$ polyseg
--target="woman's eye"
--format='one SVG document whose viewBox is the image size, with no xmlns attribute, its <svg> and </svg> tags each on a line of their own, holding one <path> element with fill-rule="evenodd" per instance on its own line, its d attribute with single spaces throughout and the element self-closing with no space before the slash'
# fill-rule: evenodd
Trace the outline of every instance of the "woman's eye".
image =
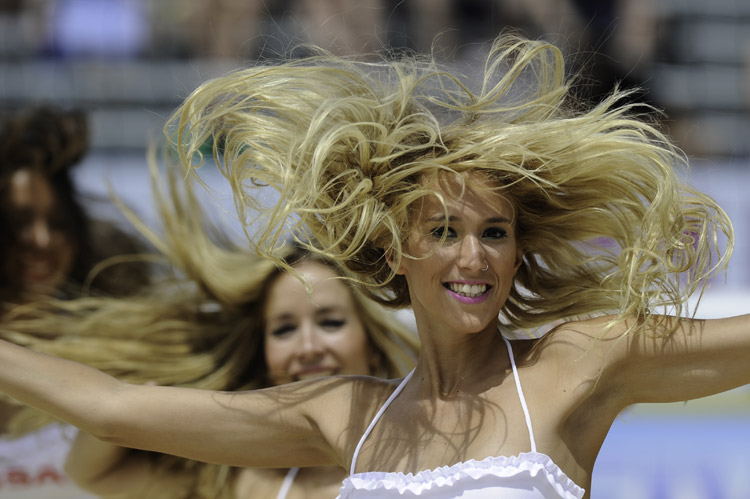
<svg viewBox="0 0 750 499">
<path fill-rule="evenodd" d="M 24 230 L 30 227 L 33 223 L 32 217 L 28 215 L 22 214 L 13 213 L 9 218 L 9 224 L 13 229 L 16 233 L 20 233 Z"/>
<path fill-rule="evenodd" d="M 342 319 L 325 319 L 320 322 L 321 327 L 327 330 L 336 330 L 342 328 L 346 323 L 346 321 Z"/>
<path fill-rule="evenodd" d="M 271 330 L 270 335 L 274 337 L 282 337 L 287 335 L 294 331 L 297 328 L 291 324 L 285 324 L 274 328 Z"/>
<path fill-rule="evenodd" d="M 434 228 L 430 230 L 430 235 L 436 239 L 442 239 L 444 238 L 449 239 L 455 236 L 455 232 L 452 228 L 443 226 L 439 226 Z"/>
<path fill-rule="evenodd" d="M 483 237 L 491 239 L 501 239 L 507 237 L 507 231 L 503 229 L 499 228 L 489 228 L 484 231 Z"/>
</svg>

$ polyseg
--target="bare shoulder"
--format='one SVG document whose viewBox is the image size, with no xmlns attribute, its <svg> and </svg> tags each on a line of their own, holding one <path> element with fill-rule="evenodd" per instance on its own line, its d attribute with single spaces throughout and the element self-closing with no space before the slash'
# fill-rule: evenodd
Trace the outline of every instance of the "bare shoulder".
<svg viewBox="0 0 750 499">
<path fill-rule="evenodd" d="M 289 393 L 306 401 L 308 416 L 315 421 L 321 432 L 332 447 L 340 451 L 339 459 L 348 460 L 362 435 L 372 419 L 396 388 L 402 379 L 393 379 L 387 380 L 369 376 L 342 375 L 284 385 L 284 391 Z"/>
<path fill-rule="evenodd" d="M 602 316 L 584 320 L 565 322 L 552 329 L 534 345 L 533 349 L 541 356 L 567 357 L 571 360 L 582 360 L 590 358 L 604 358 L 613 355 L 617 356 L 617 351 L 620 344 L 626 347 L 627 343 L 626 333 L 629 321 L 616 321 L 614 316 Z"/>
<path fill-rule="evenodd" d="M 400 379 L 390 380 L 385 380 L 370 376 L 336 375 L 316 379 L 304 380 L 264 389 L 245 392 L 254 397 L 260 395 L 267 399 L 271 408 L 282 408 L 290 414 L 306 414 L 315 418 L 317 413 L 323 413 L 327 419 L 333 419 L 332 414 L 339 414 L 348 417 L 352 415 L 366 414 L 383 402 L 399 383 Z M 227 396 L 234 396 L 230 391 Z"/>
<path fill-rule="evenodd" d="M 334 376 L 323 382 L 331 392 L 332 397 L 327 401 L 319 400 L 321 404 L 326 403 L 327 409 L 330 413 L 332 403 L 341 410 L 341 414 L 346 414 L 348 418 L 357 419 L 366 418 L 375 414 L 397 387 L 403 378 L 387 380 L 369 376 L 353 376 Z"/>
<path fill-rule="evenodd" d="M 598 392 L 612 388 L 607 384 L 619 370 L 627 355 L 630 340 L 627 321 L 616 321 L 614 317 L 605 316 L 585 320 L 565 322 L 555 327 L 539 339 L 529 342 L 528 352 L 523 358 L 541 380 L 555 379 L 562 392 L 569 393 L 573 391 L 586 398 Z"/>
<path fill-rule="evenodd" d="M 285 397 L 297 395 L 313 400 L 318 399 L 320 395 L 324 395 L 325 403 L 331 403 L 338 399 L 348 402 L 356 400 L 358 404 L 366 406 L 370 403 L 376 403 L 379 398 L 383 397 L 387 398 L 404 378 L 390 379 L 383 379 L 371 376 L 357 375 L 335 375 L 312 380 L 291 383 L 278 387 Z"/>
</svg>

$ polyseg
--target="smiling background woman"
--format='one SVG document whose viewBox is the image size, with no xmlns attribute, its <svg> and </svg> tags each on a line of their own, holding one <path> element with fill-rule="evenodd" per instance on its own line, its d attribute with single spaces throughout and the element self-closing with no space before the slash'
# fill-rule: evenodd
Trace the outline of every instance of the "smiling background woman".
<svg viewBox="0 0 750 499">
<path fill-rule="evenodd" d="M 76 109 L 69 110 L 52 107 L 37 107 L 24 110 L 6 118 L 0 131 L 0 260 L 0 297 L 4 304 L 23 302 L 46 296 L 76 296 L 81 294 L 94 266 L 112 256 L 143 252 L 143 248 L 135 237 L 127 234 L 110 221 L 96 219 L 86 212 L 71 177 L 71 171 L 88 152 L 89 136 L 87 116 L 83 111 Z M 99 274 L 88 285 L 87 291 L 119 295 L 134 293 L 148 282 L 148 268 L 135 262 L 128 265 L 114 265 Z"/>
<path fill-rule="evenodd" d="M 359 310 L 347 286 L 331 267 L 311 260 L 298 263 L 294 267 L 311 287 L 309 294 L 299 278 L 288 273 L 279 274 L 267 288 L 263 306 L 264 352 L 269 379 L 274 386 L 310 378 L 342 374 L 371 374 L 376 371 L 382 354 L 373 348 L 364 325 L 359 317 Z"/>
<path fill-rule="evenodd" d="M 289 269 L 275 254 L 292 233 L 312 251 L 341 263 L 370 296 L 394 306 L 412 305 L 422 346 L 415 369 L 401 381 L 362 376 L 333 376 L 240 393 L 127 384 L 82 365 L 0 343 L 0 389 L 15 398 L 58 416 L 107 441 L 228 465 L 255 467 L 338 465 L 351 470 L 340 490 L 340 497 L 505 497 L 521 499 L 586 497 L 598 451 L 615 417 L 630 404 L 694 399 L 750 383 L 750 314 L 710 321 L 682 318 L 684 302 L 726 263 L 732 244 L 732 225 L 712 198 L 681 182 L 677 172 L 683 161 L 664 136 L 619 92 L 590 109 L 576 102 L 560 51 L 547 43 L 507 37 L 493 44 L 480 86 L 414 57 L 374 66 L 326 56 L 246 69 L 205 83 L 177 110 L 174 135 L 184 167 L 199 167 L 205 143 L 217 144 L 213 155 L 232 185 L 241 217 L 259 209 L 266 224 L 254 241 L 256 250 Z M 253 188 L 277 187 L 281 198 L 274 206 L 260 206 Z M 543 338 L 523 339 L 525 329 L 557 323 Z M 728 239 L 727 253 L 719 251 L 720 234 Z"/>
</svg>

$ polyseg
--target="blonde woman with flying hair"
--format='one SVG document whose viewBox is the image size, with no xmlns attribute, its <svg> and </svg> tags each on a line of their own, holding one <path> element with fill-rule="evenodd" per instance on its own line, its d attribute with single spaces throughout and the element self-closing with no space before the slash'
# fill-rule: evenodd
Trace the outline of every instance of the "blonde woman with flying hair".
<svg viewBox="0 0 750 499">
<path fill-rule="evenodd" d="M 255 389 L 290 382 L 297 378 L 337 374 L 364 374 L 390 378 L 403 376 L 415 364 L 417 344 L 416 335 L 387 311 L 341 279 L 342 269 L 293 245 L 277 253 L 299 276 L 293 276 L 270 261 L 233 246 L 215 227 L 209 227 L 189 184 L 183 194 L 173 174 L 167 192 L 154 188 L 165 236 L 160 236 L 129 212 L 129 217 L 174 268 L 175 277 L 140 296 L 120 299 L 92 298 L 46 303 L 20 310 L 21 317 L 8 323 L 3 336 L 38 351 L 82 362 L 129 382 L 229 391 Z M 162 454 L 134 450 L 103 442 L 80 431 L 67 458 L 66 471 L 83 489 L 102 497 L 219 498 L 334 497 L 346 470 L 335 466 L 300 469 L 242 469 L 204 463 Z M 24 433 L 49 423 L 50 419 L 32 408 L 20 412 L 12 422 L 15 432 Z M 303 282 L 312 285 L 308 296 Z"/>
<path fill-rule="evenodd" d="M 714 201 L 682 181 L 678 171 L 685 161 L 636 105 L 621 104 L 621 92 L 588 109 L 576 103 L 559 49 L 546 43 L 506 37 L 492 45 L 479 82 L 417 59 L 363 64 L 327 56 L 247 69 L 204 83 L 178 109 L 171 134 L 186 168 L 200 167 L 203 144 L 215 143 L 214 158 L 231 183 L 239 211 L 248 227 L 266 227 L 253 239 L 257 251 L 272 258 L 291 232 L 312 252 L 340 262 L 364 291 L 384 303 L 413 309 L 422 348 L 415 369 L 399 381 L 363 376 L 336 376 L 241 393 L 128 384 L 79 364 L 40 355 L 13 345 L 0 344 L 0 389 L 21 401 L 49 412 L 108 442 L 236 466 L 263 467 L 338 465 L 351 471 L 340 488 L 340 497 L 589 498 L 591 474 L 600 447 L 615 417 L 630 404 L 694 399 L 750 383 L 750 314 L 715 320 L 691 319 L 683 304 L 726 264 L 734 241 L 730 221 Z M 558 324 L 539 339 L 526 336 L 523 331 L 551 323 Z M 261 202 L 255 188 L 278 190 L 278 200 Z"/>
</svg>

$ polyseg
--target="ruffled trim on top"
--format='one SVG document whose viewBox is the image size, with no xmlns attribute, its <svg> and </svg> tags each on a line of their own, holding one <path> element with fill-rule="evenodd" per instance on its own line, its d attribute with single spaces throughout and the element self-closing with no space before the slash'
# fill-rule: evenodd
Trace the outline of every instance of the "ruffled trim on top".
<svg viewBox="0 0 750 499">
<path fill-rule="evenodd" d="M 352 474 L 343 481 L 339 497 L 346 498 L 351 493 L 358 490 L 372 491 L 376 490 L 389 491 L 401 493 L 408 492 L 415 495 L 428 494 L 430 490 L 438 490 L 442 487 L 449 487 L 458 482 L 468 480 L 475 480 L 491 475 L 499 478 L 510 477 L 526 472 L 533 478 L 545 479 L 563 499 L 581 499 L 586 491 L 568 477 L 545 453 L 529 452 L 510 457 L 489 457 L 482 460 L 470 460 L 430 470 L 421 471 L 416 474 L 396 472 L 369 472 Z"/>
</svg>

